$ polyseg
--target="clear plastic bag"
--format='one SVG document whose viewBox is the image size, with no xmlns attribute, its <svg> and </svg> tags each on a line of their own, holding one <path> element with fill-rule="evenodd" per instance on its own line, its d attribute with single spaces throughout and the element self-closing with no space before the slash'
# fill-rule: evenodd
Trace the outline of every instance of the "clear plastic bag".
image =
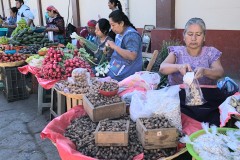
<svg viewBox="0 0 240 160">
<path fill-rule="evenodd" d="M 186 94 L 185 105 L 190 106 L 196 106 L 201 105 L 205 103 L 206 103 L 206 101 L 203 96 L 202 91 L 199 85 L 199 83 L 197 79 L 193 79 L 192 83 L 190 85 L 186 83 L 184 84 L 186 85 L 185 90 Z"/>
<path fill-rule="evenodd" d="M 88 70 L 84 68 L 77 68 L 73 70 L 72 73 L 72 77 L 75 83 L 86 83 L 86 85 L 91 86 L 92 84 L 90 78 L 90 73 L 86 71 Z"/>
</svg>

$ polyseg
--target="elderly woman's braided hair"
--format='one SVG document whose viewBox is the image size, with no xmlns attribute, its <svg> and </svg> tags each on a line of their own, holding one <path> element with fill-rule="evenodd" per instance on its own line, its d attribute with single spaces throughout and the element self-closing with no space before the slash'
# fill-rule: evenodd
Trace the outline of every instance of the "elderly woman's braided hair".
<svg viewBox="0 0 240 160">
<path fill-rule="evenodd" d="M 183 34 L 184 35 L 185 35 L 190 25 L 194 24 L 198 24 L 201 28 L 203 32 L 203 33 L 205 37 L 206 31 L 206 26 L 204 21 L 200 18 L 192 18 L 186 23 L 185 28 Z"/>
</svg>

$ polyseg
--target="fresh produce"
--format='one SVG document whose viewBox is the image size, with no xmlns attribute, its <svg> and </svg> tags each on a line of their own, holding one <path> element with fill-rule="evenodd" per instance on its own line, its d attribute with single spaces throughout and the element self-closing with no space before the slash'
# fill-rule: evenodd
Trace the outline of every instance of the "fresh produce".
<svg viewBox="0 0 240 160">
<path fill-rule="evenodd" d="M 13 37 L 20 33 L 21 31 L 26 30 L 26 31 L 30 29 L 27 24 L 25 20 L 22 18 L 21 18 L 19 22 L 16 24 L 18 24 L 14 31 L 12 33 L 11 37 Z"/>
<path fill-rule="evenodd" d="M 96 74 L 95 74 L 97 77 L 102 76 L 104 76 L 102 77 L 106 76 L 109 71 L 110 67 L 109 63 L 107 62 L 105 62 L 95 67 Z"/>
<path fill-rule="evenodd" d="M 39 56 L 40 55 L 41 56 L 45 56 L 47 52 L 48 48 L 46 47 L 44 47 L 42 48 L 38 51 Z"/>
<path fill-rule="evenodd" d="M 94 62 L 94 60 L 95 62 L 94 57 L 92 57 L 89 53 L 88 54 L 84 48 L 80 48 L 79 51 L 80 55 L 84 60 L 89 62 L 91 65 L 95 66 L 98 65 Z"/>
<path fill-rule="evenodd" d="M 76 49 L 76 45 L 75 47 L 73 44 L 68 42 L 66 46 L 67 49 L 72 50 Z"/>
<path fill-rule="evenodd" d="M 44 61 L 44 56 L 35 55 L 28 57 L 26 60 L 26 61 L 29 65 L 34 67 L 41 68 L 42 67 L 43 59 Z"/>
<path fill-rule="evenodd" d="M 4 36 L 0 37 L 0 44 L 8 44 L 8 38 Z"/>
<path fill-rule="evenodd" d="M 28 54 L 37 54 L 40 47 L 40 45 L 36 44 L 35 45 L 29 46 L 28 46 L 25 48 L 23 48 L 18 51 L 19 53 Z"/>
<path fill-rule="evenodd" d="M 12 62 L 21 61 L 25 61 L 27 57 L 26 56 L 26 55 L 15 53 L 17 54 L 10 54 L 0 53 L 0 63 Z"/>
<path fill-rule="evenodd" d="M 130 119 L 128 116 L 121 118 L 121 120 L 130 120 L 130 121 L 129 134 L 129 145 L 125 147 L 118 147 L 114 146 L 104 147 L 96 146 L 95 144 L 94 133 L 96 129 L 97 125 L 97 123 L 92 122 L 90 118 L 88 116 L 84 116 L 84 117 L 77 118 L 74 120 L 72 122 L 67 128 L 64 134 L 65 137 L 69 138 L 72 142 L 76 144 L 76 150 L 77 150 L 84 155 L 99 159 L 104 159 L 127 160 L 131 160 L 136 156 L 142 153 L 144 153 L 144 160 L 154 160 L 158 159 L 162 157 L 168 157 L 172 155 L 176 152 L 176 148 L 164 149 L 145 150 L 142 146 L 138 138 L 136 130 L 136 123 L 132 121 Z"/>
<path fill-rule="evenodd" d="M 86 68 L 88 72 L 92 75 L 94 75 L 90 65 L 89 66 L 88 62 L 84 61 L 84 60 L 78 57 L 73 57 L 75 58 L 69 59 L 66 60 L 64 65 L 65 67 L 65 73 L 68 77 L 72 77 L 71 76 L 72 71 L 76 68 Z"/>
</svg>

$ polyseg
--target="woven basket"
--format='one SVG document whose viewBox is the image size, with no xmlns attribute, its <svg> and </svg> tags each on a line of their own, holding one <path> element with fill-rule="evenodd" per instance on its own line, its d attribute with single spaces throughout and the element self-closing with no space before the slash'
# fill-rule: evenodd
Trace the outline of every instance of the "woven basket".
<svg viewBox="0 0 240 160">
<path fill-rule="evenodd" d="M 192 144 L 186 144 L 186 147 L 188 151 L 192 156 L 194 158 L 197 160 L 202 160 L 202 158 L 194 151 L 193 146 Z M 191 141 L 192 141 L 201 135 L 205 134 L 206 133 L 205 130 L 200 130 L 190 135 L 190 137 Z M 225 134 L 227 134 L 225 133 L 229 130 L 236 130 L 238 129 L 230 128 L 219 128 L 217 129 L 218 133 Z M 208 130 L 211 131 L 211 129 Z"/>
<path fill-rule="evenodd" d="M 15 62 L 10 62 L 4 63 L 0 63 L 0 67 L 14 67 L 19 66 L 25 63 L 25 61 L 17 61 Z"/>
</svg>

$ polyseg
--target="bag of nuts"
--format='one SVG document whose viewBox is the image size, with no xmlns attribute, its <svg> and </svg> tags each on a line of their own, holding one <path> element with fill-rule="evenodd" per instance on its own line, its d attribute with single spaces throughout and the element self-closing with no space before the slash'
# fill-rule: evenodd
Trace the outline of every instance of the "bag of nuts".
<svg viewBox="0 0 240 160">
<path fill-rule="evenodd" d="M 89 86 L 92 85 L 90 78 L 90 73 L 86 70 L 88 69 L 82 68 L 77 68 L 73 70 L 72 73 L 72 77 L 76 84 L 77 83 L 87 83 L 85 84 Z"/>
<path fill-rule="evenodd" d="M 199 85 L 199 83 L 197 79 L 193 79 L 192 83 L 190 85 L 187 83 L 185 83 L 185 90 L 186 94 L 185 105 L 192 106 L 196 106 L 201 105 L 205 103 L 206 103 L 206 101 L 203 96 L 202 91 Z"/>
</svg>

